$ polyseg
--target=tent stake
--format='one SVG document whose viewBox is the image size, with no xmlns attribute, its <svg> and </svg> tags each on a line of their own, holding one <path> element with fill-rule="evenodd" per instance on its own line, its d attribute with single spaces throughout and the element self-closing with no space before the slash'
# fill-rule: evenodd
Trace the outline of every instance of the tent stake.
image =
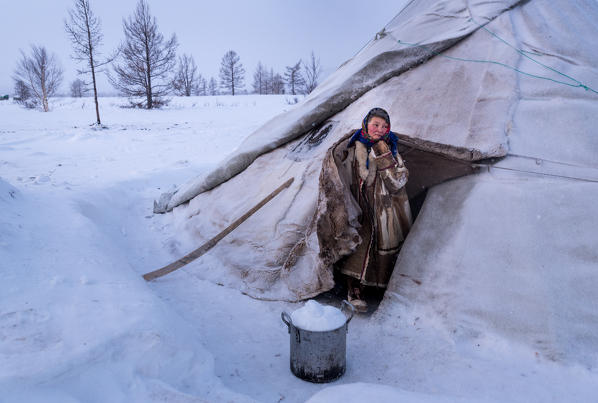
<svg viewBox="0 0 598 403">
<path fill-rule="evenodd" d="M 170 273 L 182 267 L 198 258 L 204 254 L 217 244 L 220 240 L 230 233 L 283 190 L 291 185 L 295 178 L 290 178 L 265 198 L 217 235 L 209 240 L 198 248 L 185 256 L 172 263 L 157 270 L 144 274 L 143 277 L 146 281 L 150 281 L 154 279 Z"/>
</svg>

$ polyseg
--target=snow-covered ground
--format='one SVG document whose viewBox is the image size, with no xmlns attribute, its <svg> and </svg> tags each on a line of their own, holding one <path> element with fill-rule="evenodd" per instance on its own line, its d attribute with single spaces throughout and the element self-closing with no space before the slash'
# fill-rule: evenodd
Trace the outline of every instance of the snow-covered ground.
<svg viewBox="0 0 598 403">
<path fill-rule="evenodd" d="M 347 343 L 347 373 L 333 384 L 311 384 L 294 377 L 289 369 L 289 335 L 279 313 L 298 309 L 302 304 L 260 301 L 201 278 L 185 268 L 149 284 L 140 276 L 179 258 L 189 242 L 177 233 L 174 214 L 153 215 L 153 202 L 160 194 L 213 167 L 245 137 L 275 115 L 292 107 L 285 96 L 176 97 L 166 109 L 150 111 L 121 108 L 127 101 L 116 98 L 101 98 L 102 129 L 89 126 L 95 118 L 92 99 L 53 99 L 51 113 L 26 110 L 10 102 L 0 102 L 0 354 L 0 402 L 238 402 L 249 401 L 272 402 L 450 401 L 587 402 L 597 401 L 598 369 L 553 360 L 516 341 L 517 329 L 504 329 L 500 334 L 484 333 L 484 338 L 451 338 L 442 322 L 415 309 L 400 315 L 357 316 L 350 322 Z M 202 270 L 200 260 L 192 270 Z"/>
</svg>

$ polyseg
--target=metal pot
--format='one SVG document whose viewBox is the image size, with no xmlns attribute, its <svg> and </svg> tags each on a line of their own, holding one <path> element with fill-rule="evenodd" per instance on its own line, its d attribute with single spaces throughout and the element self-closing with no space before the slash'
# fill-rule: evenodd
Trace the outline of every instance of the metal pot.
<svg viewBox="0 0 598 403">
<path fill-rule="evenodd" d="M 294 375 L 304 380 L 316 383 L 330 382 L 341 377 L 346 371 L 346 335 L 348 331 L 348 324 L 351 320 L 355 312 L 355 308 L 347 301 L 343 300 L 341 306 L 341 310 L 347 318 L 346 322 L 336 329 L 324 331 L 312 331 L 303 329 L 294 325 L 290 315 L 285 312 L 281 313 L 282 321 L 287 325 L 290 336 L 290 369 Z M 350 308 L 350 312 L 345 312 L 344 307 Z"/>
</svg>

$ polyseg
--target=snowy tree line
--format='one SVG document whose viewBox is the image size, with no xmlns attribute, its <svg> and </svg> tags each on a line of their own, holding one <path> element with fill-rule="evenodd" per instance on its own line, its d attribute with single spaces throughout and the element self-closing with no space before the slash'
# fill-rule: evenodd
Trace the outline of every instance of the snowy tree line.
<svg viewBox="0 0 598 403">
<path fill-rule="evenodd" d="M 93 93 L 96 107 L 96 123 L 101 124 L 98 102 L 98 73 L 105 73 L 111 85 L 122 95 L 128 97 L 132 106 L 150 109 L 160 107 L 168 102 L 168 95 L 182 96 L 232 94 L 252 92 L 256 94 L 308 94 L 317 86 L 321 73 L 320 61 L 312 52 L 308 62 L 300 60 L 286 68 L 282 75 L 259 62 L 253 74 L 253 81 L 249 92 L 245 86 L 246 72 L 239 55 L 233 50 L 226 51 L 221 60 L 218 79 L 204 77 L 199 70 L 192 55 L 184 54 L 177 56 L 178 41 L 175 34 L 166 39 L 159 30 L 156 18 L 151 15 L 147 0 L 139 0 L 133 14 L 123 21 L 124 41 L 110 55 L 104 55 L 101 50 L 103 38 L 100 21 L 94 14 L 89 0 L 75 0 L 64 22 L 65 31 L 72 44 L 72 58 L 80 66 L 77 70 L 79 77 L 70 84 L 70 96 L 79 97 Z M 48 98 L 55 96 L 63 80 L 63 72 L 56 57 L 43 46 L 32 45 L 29 55 L 22 51 L 13 76 L 15 99 L 28 108 L 40 107 L 48 112 Z"/>
</svg>

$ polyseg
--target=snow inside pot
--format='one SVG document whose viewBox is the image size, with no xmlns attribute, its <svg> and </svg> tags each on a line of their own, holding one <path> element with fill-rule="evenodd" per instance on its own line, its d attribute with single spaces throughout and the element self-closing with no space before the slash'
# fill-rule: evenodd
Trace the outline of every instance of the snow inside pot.
<svg viewBox="0 0 598 403">
<path fill-rule="evenodd" d="M 348 324 L 354 315 L 355 309 L 348 301 L 343 301 L 340 309 L 330 306 L 324 306 L 313 300 L 309 300 L 303 307 L 296 310 L 290 315 L 285 312 L 281 313 L 282 321 L 287 325 L 290 336 L 290 369 L 294 375 L 304 380 L 317 383 L 329 382 L 339 378 L 344 374 L 346 367 L 346 336 L 348 329 Z M 349 309 L 348 313 L 345 308 Z"/>
</svg>

